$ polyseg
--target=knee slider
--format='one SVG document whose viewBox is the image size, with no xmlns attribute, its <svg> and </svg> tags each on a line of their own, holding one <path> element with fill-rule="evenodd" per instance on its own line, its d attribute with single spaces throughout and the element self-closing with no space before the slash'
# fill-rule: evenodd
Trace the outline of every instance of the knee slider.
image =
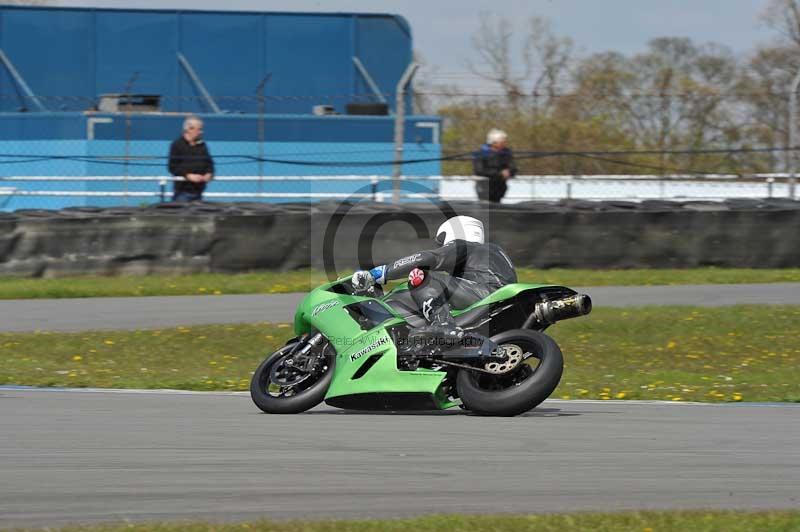
<svg viewBox="0 0 800 532">
<path fill-rule="evenodd" d="M 418 268 L 414 268 L 409 274 L 408 279 L 408 285 L 409 289 L 413 289 L 418 288 L 426 284 L 427 277 L 423 269 Z"/>
</svg>

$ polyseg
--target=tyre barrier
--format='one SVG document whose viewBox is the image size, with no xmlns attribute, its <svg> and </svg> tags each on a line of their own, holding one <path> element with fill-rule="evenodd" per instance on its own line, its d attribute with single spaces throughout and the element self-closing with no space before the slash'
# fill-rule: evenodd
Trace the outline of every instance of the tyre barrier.
<svg viewBox="0 0 800 532">
<path fill-rule="evenodd" d="M 342 275 L 353 268 L 383 263 L 431 246 L 434 229 L 450 214 L 472 215 L 484 221 L 488 240 L 501 244 L 517 265 L 539 268 L 683 268 L 709 266 L 763 268 L 800 267 L 800 202 L 785 200 L 731 200 L 723 202 L 610 201 L 600 202 L 573 200 L 554 203 L 534 202 L 500 205 L 472 202 L 403 204 L 322 202 L 318 203 L 164 203 L 146 207 L 76 207 L 55 211 L 29 209 L 0 214 L 0 275 L 40 277 L 166 273 L 233 272 L 311 268 L 334 270 Z"/>
</svg>

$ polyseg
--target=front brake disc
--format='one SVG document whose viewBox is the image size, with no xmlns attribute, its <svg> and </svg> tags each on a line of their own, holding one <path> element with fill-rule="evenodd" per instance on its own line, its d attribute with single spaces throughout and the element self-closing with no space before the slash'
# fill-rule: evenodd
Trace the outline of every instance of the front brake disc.
<svg viewBox="0 0 800 532">
<path fill-rule="evenodd" d="M 311 375 L 298 367 L 294 366 L 291 354 L 278 362 L 270 371 L 270 379 L 271 383 L 284 387 L 294 386 L 307 379 Z"/>
</svg>

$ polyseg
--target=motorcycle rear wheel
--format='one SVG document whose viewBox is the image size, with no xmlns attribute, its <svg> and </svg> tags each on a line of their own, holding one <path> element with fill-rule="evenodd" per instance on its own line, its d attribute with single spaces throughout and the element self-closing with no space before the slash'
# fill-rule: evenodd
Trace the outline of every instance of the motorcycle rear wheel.
<svg viewBox="0 0 800 532">
<path fill-rule="evenodd" d="M 333 368 L 335 357 L 331 355 L 326 356 L 324 362 L 325 366 L 318 372 L 309 375 L 292 386 L 283 386 L 273 381 L 276 374 L 276 366 L 285 363 L 298 343 L 290 343 L 266 358 L 255 371 L 251 380 L 250 389 L 251 397 L 256 406 L 264 412 L 272 414 L 294 414 L 303 412 L 316 406 L 322 402 L 329 387 L 333 376 Z"/>
<path fill-rule="evenodd" d="M 493 341 L 511 352 L 522 352 L 523 361 L 507 373 L 489 375 L 468 370 L 460 370 L 456 380 L 457 390 L 465 408 L 477 414 L 495 416 L 515 416 L 531 410 L 547 399 L 559 384 L 563 371 L 563 355 L 557 343 L 544 333 L 525 329 L 518 329 L 504 332 L 492 337 Z M 530 362 L 538 362 L 535 366 Z"/>
</svg>

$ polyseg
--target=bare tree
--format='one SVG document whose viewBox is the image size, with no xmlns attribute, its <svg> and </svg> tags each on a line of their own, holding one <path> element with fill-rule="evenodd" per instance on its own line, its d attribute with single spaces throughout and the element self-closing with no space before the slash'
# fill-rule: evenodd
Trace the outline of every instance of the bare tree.
<svg viewBox="0 0 800 532">
<path fill-rule="evenodd" d="M 676 148 L 698 148 L 725 141 L 733 124 L 732 98 L 730 94 L 737 82 L 738 67 L 734 56 L 725 48 L 714 45 L 699 46 L 684 38 L 659 38 L 650 42 L 648 51 L 629 58 L 613 53 L 600 54 L 587 58 L 576 71 L 576 82 L 584 117 L 600 115 L 607 116 L 612 123 L 618 124 L 642 145 L 651 148 L 665 150 Z M 665 166 L 668 158 L 664 156 L 659 162 Z M 686 166 L 694 161 L 684 160 Z"/>
<path fill-rule="evenodd" d="M 513 26 L 509 21 L 484 12 L 480 16 L 480 28 L 472 38 L 472 43 L 481 61 L 478 65 L 470 61 L 467 66 L 473 73 L 482 78 L 496 83 L 500 86 L 510 100 L 515 101 L 524 94 L 524 82 L 530 75 L 530 66 L 528 61 L 523 61 L 524 72 L 520 74 L 514 74 L 514 55 L 512 49 Z"/>
<path fill-rule="evenodd" d="M 773 146 L 789 146 L 788 102 L 792 79 L 800 69 L 800 61 L 797 57 L 800 50 L 800 0 L 771 0 L 762 14 L 762 19 L 779 34 L 779 39 L 773 46 L 759 48 L 751 58 L 747 75 L 743 78 L 742 83 L 751 93 L 745 100 L 749 104 L 750 132 L 758 141 Z M 771 162 L 773 169 L 780 164 L 773 154 Z M 788 166 L 789 151 L 783 163 Z"/>
<path fill-rule="evenodd" d="M 745 115 L 742 126 L 742 135 L 753 145 L 763 147 L 789 146 L 788 100 L 791 81 L 800 68 L 800 58 L 794 44 L 783 46 L 765 47 L 756 51 L 750 59 L 739 83 L 739 92 Z M 787 159 L 781 160 L 779 153 L 766 153 L 752 162 L 763 167 L 758 170 L 780 171 L 788 163 Z"/>
<path fill-rule="evenodd" d="M 504 92 L 510 103 L 518 105 L 525 96 L 531 96 L 534 107 L 546 107 L 561 86 L 568 81 L 566 76 L 573 51 L 573 42 L 568 38 L 555 35 L 549 21 L 535 16 L 529 20 L 526 37 L 518 44 L 519 50 L 515 50 L 513 39 L 513 24 L 506 19 L 483 13 L 481 17 L 479 31 L 473 36 L 472 43 L 481 61 L 479 64 L 469 63 L 470 70 L 479 77 L 497 83 Z"/>
<path fill-rule="evenodd" d="M 797 46 L 800 47 L 800 2 L 797 0 L 771 0 L 761 16 L 767 25 L 778 31 L 784 40 Z"/>
<path fill-rule="evenodd" d="M 414 112 L 418 114 L 435 114 L 442 108 L 464 99 L 463 91 L 454 84 L 437 82 L 436 80 L 441 74 L 439 67 L 430 64 L 416 49 L 413 54 L 414 61 L 422 65 L 413 81 L 413 98 Z"/>
<path fill-rule="evenodd" d="M 531 94 L 535 97 L 534 102 L 538 101 L 538 96 L 543 94 L 552 99 L 568 81 L 566 77 L 568 73 L 574 47 L 571 39 L 567 37 L 560 37 L 554 34 L 551 24 L 548 20 L 537 17 L 533 17 L 530 21 L 530 31 L 523 57 L 529 71 L 536 73 L 532 85 Z"/>
</svg>

